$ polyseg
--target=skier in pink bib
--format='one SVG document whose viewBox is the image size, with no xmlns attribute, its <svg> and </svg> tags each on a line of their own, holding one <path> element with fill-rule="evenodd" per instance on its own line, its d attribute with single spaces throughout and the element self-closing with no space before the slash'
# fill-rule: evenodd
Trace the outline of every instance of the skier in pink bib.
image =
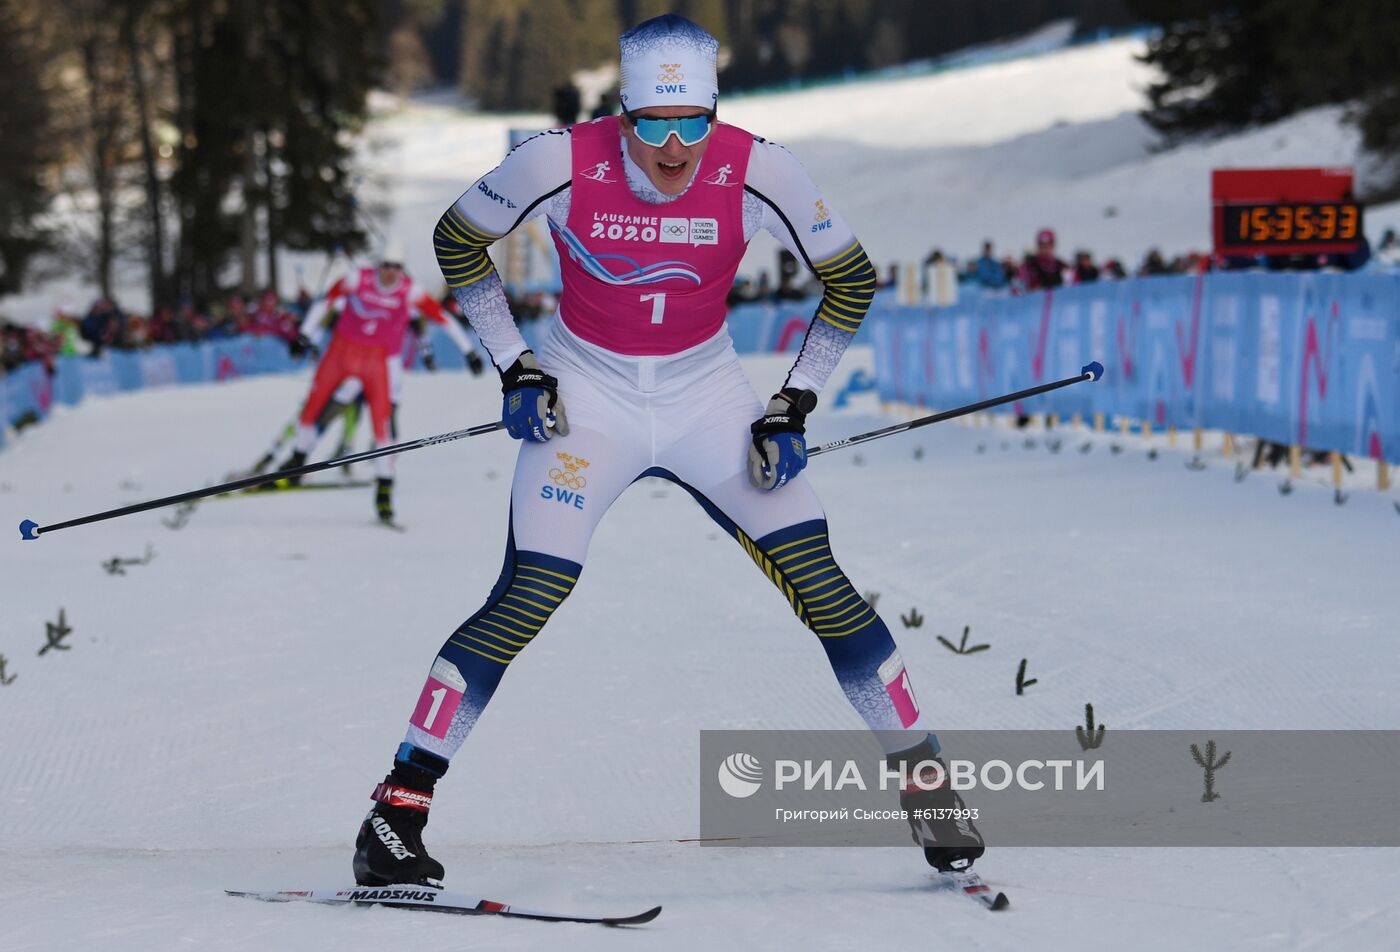
<svg viewBox="0 0 1400 952">
<path fill-rule="evenodd" d="M 373 791 L 374 807 L 360 828 L 353 865 L 359 884 L 440 883 L 444 868 L 427 854 L 421 838 L 436 785 L 471 732 L 511 661 L 532 641 L 576 584 L 594 528 L 614 500 L 640 476 L 658 476 L 679 484 L 745 549 L 823 646 L 838 683 L 906 780 L 901 802 L 924 815 L 963 813 L 955 791 L 912 784 L 915 765 L 937 759 L 937 741 L 923 727 L 905 667 L 888 628 L 838 567 L 830 549 L 824 512 L 805 476 L 805 420 L 870 306 L 877 275 L 859 242 L 788 151 L 717 119 L 717 40 L 679 15 L 647 20 L 621 37 L 621 114 L 541 134 L 519 145 L 443 214 L 434 236 L 442 274 L 502 375 L 503 420 L 510 435 L 523 441 L 515 468 L 504 571 L 482 607 L 453 631 L 433 662 L 389 774 Z M 726 325 L 726 300 L 748 240 L 766 228 L 822 281 L 825 287 L 795 365 L 765 407 L 738 362 Z M 537 358 L 520 337 L 486 248 L 523 222 L 544 215 L 560 255 L 563 288 L 556 317 Z M 910 821 L 929 863 L 942 870 L 965 869 L 983 850 L 980 837 L 968 823 Z"/>
<path fill-rule="evenodd" d="M 303 321 L 299 339 L 305 347 L 318 348 L 324 320 L 331 310 L 339 309 L 330 344 L 318 365 L 311 388 L 298 419 L 293 452 L 282 469 L 301 467 L 328 421 L 325 411 L 331 407 L 331 416 L 362 395 L 370 413 L 376 443 L 382 447 L 394 441 L 394 418 L 402 386 L 404 345 L 413 319 L 420 319 L 441 325 L 470 361 L 474 354 L 473 344 L 453 318 L 427 292 L 414 293 L 413 280 L 404 270 L 402 249 L 392 242 L 383 249 L 378 267 L 367 267 L 336 282 L 323 300 L 311 308 Z M 376 459 L 376 513 L 381 522 L 393 525 L 392 491 L 394 471 L 392 455 Z"/>
</svg>

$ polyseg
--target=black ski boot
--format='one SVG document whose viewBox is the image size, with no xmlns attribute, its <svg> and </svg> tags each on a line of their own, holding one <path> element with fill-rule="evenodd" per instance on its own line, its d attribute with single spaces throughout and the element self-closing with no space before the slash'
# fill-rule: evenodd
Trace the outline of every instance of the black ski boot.
<svg viewBox="0 0 1400 952">
<path fill-rule="evenodd" d="M 939 748 L 931 734 L 923 742 L 908 750 L 889 755 L 887 761 L 890 769 L 899 771 L 902 778 L 900 798 L 901 808 L 907 812 L 914 841 L 923 846 L 925 858 L 929 865 L 942 872 L 966 871 L 985 852 L 985 845 L 958 793 L 952 789 L 945 764 L 938 756 Z M 930 765 L 919 771 L 918 765 L 925 762 L 937 763 L 937 768 Z"/>
<path fill-rule="evenodd" d="M 280 470 L 294 469 L 305 465 L 307 461 L 307 453 L 300 451 L 294 451 Z M 302 477 L 299 475 L 278 480 L 275 485 L 279 487 L 288 486 L 297 486 L 301 484 Z"/>
<path fill-rule="evenodd" d="M 361 886 L 423 885 L 441 888 L 445 867 L 428 855 L 422 841 L 422 833 L 427 821 L 434 785 L 441 775 L 418 764 L 440 765 L 444 773 L 447 761 L 411 747 L 414 763 L 396 759 L 394 770 L 376 787 L 372 798 L 377 801 L 363 822 L 357 835 L 353 869 L 356 882 Z"/>
<path fill-rule="evenodd" d="M 389 525 L 394 525 L 394 515 L 391 498 L 393 479 L 380 477 L 376 481 L 376 489 L 375 506 L 377 516 L 380 522 Z"/>
</svg>

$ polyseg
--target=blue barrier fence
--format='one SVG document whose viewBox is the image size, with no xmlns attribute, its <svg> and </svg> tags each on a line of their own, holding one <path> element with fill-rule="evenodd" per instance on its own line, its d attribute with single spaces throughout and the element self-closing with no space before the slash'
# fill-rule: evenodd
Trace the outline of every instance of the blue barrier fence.
<svg viewBox="0 0 1400 952">
<path fill-rule="evenodd" d="M 1105 363 L 1105 379 L 1036 398 L 1026 411 L 1095 414 L 1187 428 L 1200 427 L 1254 434 L 1277 442 L 1400 462 L 1400 276 L 1389 274 L 1225 273 L 1140 279 L 1075 287 L 1018 297 L 987 295 L 959 306 L 939 309 L 895 306 L 887 294 L 878 295 L 859 337 L 874 346 L 880 400 L 947 408 L 1075 374 L 1092 358 Z M 302 369 L 278 340 L 250 337 L 61 359 L 52 377 L 34 364 L 0 377 L 0 425 L 43 419 L 55 402 L 73 407 L 86 397 L 161 386 L 203 383 Z M 749 305 L 732 309 L 729 330 L 739 353 L 796 352 L 801 346 L 815 301 Z M 434 328 L 433 344 L 444 370 L 463 366 L 447 334 Z M 541 319 L 521 326 L 527 342 L 536 347 L 549 323 Z"/>
<path fill-rule="evenodd" d="M 269 373 L 283 373 L 308 368 L 309 362 L 291 360 L 284 341 L 251 336 L 188 344 L 162 345 L 139 351 L 108 351 L 96 359 L 84 356 L 60 357 L 52 377 L 38 364 L 27 365 L 0 378 L 0 447 L 4 446 L 6 427 L 44 419 L 55 403 L 74 407 L 86 398 L 162 386 L 210 383 Z M 746 304 L 731 310 L 730 332 L 739 353 L 794 352 L 799 350 L 817 301 L 813 299 L 782 304 Z M 438 327 L 431 327 L 431 342 L 443 370 L 462 369 L 465 365 L 450 337 Z M 524 322 L 520 329 L 528 344 L 536 349 L 549 324 L 548 319 Z M 414 356 L 414 369 L 421 369 L 421 360 Z"/>
<path fill-rule="evenodd" d="M 58 358 L 52 376 L 39 364 L 26 365 L 0 379 L 0 446 L 4 446 L 4 426 L 36 422 L 46 417 L 55 403 L 73 407 L 86 398 L 161 386 L 213 382 L 260 374 L 293 370 L 302 365 L 289 359 L 285 342 L 266 338 L 242 337 L 194 344 L 165 345 L 141 351 L 108 351 L 98 358 L 67 356 Z"/>
<path fill-rule="evenodd" d="M 1094 358 L 1106 367 L 1105 379 L 1038 397 L 1024 412 L 1095 413 L 1165 426 L 1218 429 L 1253 434 L 1276 442 L 1400 463 L 1400 276 L 1382 274 L 1300 273 L 1220 273 L 1136 279 L 1075 287 L 1017 297 L 985 296 L 974 304 L 943 309 L 878 307 L 867 317 L 881 401 L 949 407 L 1071 376 Z"/>
</svg>

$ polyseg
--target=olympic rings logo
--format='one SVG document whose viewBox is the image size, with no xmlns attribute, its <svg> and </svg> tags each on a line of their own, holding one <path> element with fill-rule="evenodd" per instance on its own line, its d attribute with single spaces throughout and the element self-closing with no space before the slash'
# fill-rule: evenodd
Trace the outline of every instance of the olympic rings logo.
<svg viewBox="0 0 1400 952">
<path fill-rule="evenodd" d="M 556 467 L 549 470 L 549 477 L 558 485 L 573 490 L 581 490 L 587 486 L 587 480 L 582 476 Z"/>
</svg>

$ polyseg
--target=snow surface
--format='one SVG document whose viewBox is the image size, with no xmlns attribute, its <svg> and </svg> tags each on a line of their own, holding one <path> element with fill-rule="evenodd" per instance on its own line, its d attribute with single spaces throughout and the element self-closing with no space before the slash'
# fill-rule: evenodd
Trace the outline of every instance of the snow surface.
<svg viewBox="0 0 1400 952">
<path fill-rule="evenodd" d="M 993 849 L 978 866 L 1014 903 L 997 917 L 956 896 L 937 894 L 915 850 L 718 848 L 674 842 L 697 834 L 697 731 L 706 728 L 859 728 L 816 643 L 742 553 L 681 490 L 653 480 L 632 487 L 603 522 L 578 589 L 518 661 L 443 784 L 427 833 L 454 889 L 527 906 L 622 915 L 663 903 L 661 919 L 633 932 L 226 899 L 222 889 L 322 886 L 347 881 L 352 840 L 438 645 L 482 601 L 499 571 L 514 443 L 498 433 L 401 456 L 397 502 L 407 533 L 374 527 L 368 489 L 206 501 L 177 532 L 158 511 L 0 545 L 0 650 L 15 681 L 0 688 L 0 949 L 499 949 L 923 948 L 972 949 L 1393 949 L 1400 854 L 1384 850 Z M 1264 475 L 1238 482 L 1213 445 L 1205 472 L 1186 471 L 1184 448 L 1150 459 L 1136 439 L 1112 455 L 1113 435 L 1071 434 L 1058 455 L 1010 430 L 949 423 L 814 459 L 809 472 L 828 509 L 837 556 L 860 590 L 877 590 L 932 723 L 939 728 L 1072 728 L 1089 700 L 1107 728 L 1400 728 L 1392 497 L 1359 491 L 1341 508 L 1314 477 L 1285 498 Z M 61 410 L 0 453 L 0 525 L 53 522 L 209 483 L 255 458 L 305 393 L 304 375 L 116 396 Z M 406 436 L 429 435 L 494 418 L 500 399 L 494 380 L 443 373 L 408 377 L 401 425 Z M 820 442 L 887 422 L 867 396 L 847 410 L 817 414 L 812 439 Z M 936 643 L 967 626 L 992 649 L 959 659 Z M 70 651 L 35 655 L 61 607 L 72 630 Z M 761 391 L 781 380 L 788 357 L 745 361 Z M 99 563 L 150 546 L 154 560 L 109 576 Z M 1018 698 L 1012 684 L 1022 656 L 1040 682 Z M 905 631 L 896 617 L 916 606 L 929 620 Z M 841 374 L 870 362 L 856 349 Z"/>
<path fill-rule="evenodd" d="M 904 78 L 877 78 L 792 92 L 730 97 L 720 105 L 724 119 L 791 148 L 821 186 L 830 204 L 846 217 L 878 266 L 923 259 L 935 246 L 960 259 L 978 255 L 983 238 L 994 241 L 998 254 L 1021 255 L 1042 226 L 1056 228 L 1062 257 L 1086 247 L 1099 259 L 1117 257 L 1133 270 L 1151 247 L 1173 255 L 1210 247 L 1209 172 L 1214 167 L 1355 165 L 1363 192 L 1368 168 L 1355 127 L 1342 121 L 1342 107 L 1317 109 L 1255 130 L 1158 152 L 1155 136 L 1138 116 L 1152 72 L 1135 58 L 1145 48 L 1141 39 L 1123 38 L 1021 59 Z M 388 210 L 377 225 L 403 241 L 410 272 L 433 287 L 439 279 L 430 234 L 439 216 L 475 179 L 497 165 L 506 150 L 509 129 L 543 129 L 552 121 L 540 114 L 490 115 L 464 111 L 457 99 L 439 96 L 416 99 L 370 123 L 363 150 L 362 207 Z M 45 322 L 62 300 L 85 309 L 93 296 L 91 288 L 67 279 L 0 301 L 0 313 L 28 322 Z M 281 269 L 284 295 L 296 292 L 298 278 L 314 291 L 324 268 L 324 257 L 287 254 Z M 764 233 L 755 240 L 741 268 L 745 274 L 774 273 L 777 243 Z M 120 300 L 139 310 L 145 308 L 144 272 L 130 265 L 122 269 Z M 1400 203 L 1367 209 L 1367 231 L 1375 242 L 1385 227 L 1400 227 Z"/>
</svg>

